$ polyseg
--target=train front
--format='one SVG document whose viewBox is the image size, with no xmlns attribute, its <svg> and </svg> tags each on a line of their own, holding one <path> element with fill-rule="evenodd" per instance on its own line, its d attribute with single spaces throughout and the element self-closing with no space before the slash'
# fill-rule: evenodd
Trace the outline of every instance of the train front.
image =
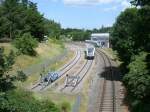
<svg viewBox="0 0 150 112">
<path fill-rule="evenodd" d="M 86 57 L 89 61 L 90 60 L 94 59 L 95 55 L 95 48 L 93 47 L 88 47 L 86 50 Z"/>
</svg>

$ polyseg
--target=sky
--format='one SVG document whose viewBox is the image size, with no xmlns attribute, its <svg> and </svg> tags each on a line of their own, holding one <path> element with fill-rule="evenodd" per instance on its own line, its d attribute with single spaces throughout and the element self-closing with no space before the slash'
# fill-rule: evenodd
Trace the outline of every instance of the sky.
<svg viewBox="0 0 150 112">
<path fill-rule="evenodd" d="M 103 25 L 104 26 L 112 26 L 115 21 L 115 20 L 120 13 L 122 11 L 129 7 L 131 7 L 129 0 L 31 0 L 32 2 L 37 3 L 38 9 L 46 18 L 53 20 L 60 23 L 63 29 L 64 28 L 80 28 L 88 29 L 99 28 Z"/>
</svg>

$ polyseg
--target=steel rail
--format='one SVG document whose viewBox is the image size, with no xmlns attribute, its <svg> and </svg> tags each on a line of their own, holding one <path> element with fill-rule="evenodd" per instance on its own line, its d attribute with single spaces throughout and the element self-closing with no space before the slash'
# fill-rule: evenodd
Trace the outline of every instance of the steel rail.
<svg viewBox="0 0 150 112">
<path fill-rule="evenodd" d="M 87 74 L 92 66 L 93 62 L 93 60 L 91 60 L 91 62 L 87 69 L 86 70 L 86 71 L 83 75 L 82 77 L 78 82 L 71 90 L 71 92 L 76 89 L 76 88 L 84 78 Z M 84 67 L 81 72 L 82 72 L 85 67 Z M 88 65 L 88 64 L 89 63 L 85 64 Z"/>
<path fill-rule="evenodd" d="M 77 59 L 79 52 L 77 49 L 75 57 L 68 63 L 66 64 L 68 65 L 64 66 L 57 71 L 62 71 L 75 61 Z"/>
<path fill-rule="evenodd" d="M 80 76 L 77 74 L 80 74 L 87 64 L 88 62 L 87 60 L 86 62 L 76 74 L 76 76 Z M 60 90 L 62 91 L 66 88 L 68 87 L 66 85 L 65 87 Z M 69 81 L 72 82 L 74 80 Z"/>
<path fill-rule="evenodd" d="M 112 111 L 110 112 L 115 112 L 116 111 L 115 106 L 115 85 L 114 80 L 113 76 L 114 78 L 113 73 L 112 66 L 111 62 L 109 58 L 105 53 L 100 50 L 97 50 L 97 51 L 99 54 L 99 56 L 100 54 L 103 59 L 105 67 L 107 67 L 106 64 L 106 58 L 108 62 L 110 67 L 109 71 L 109 75 L 108 73 L 106 74 L 105 74 L 108 79 L 108 75 L 111 79 L 112 93 L 112 104 L 113 102 L 112 107 Z M 103 107 L 102 109 L 104 102 L 104 97 L 106 93 L 105 94 L 106 90 L 106 83 L 107 83 L 106 79 L 104 79 L 103 88 L 101 99 L 99 111 L 100 112 L 101 112 L 103 111 Z"/>
<path fill-rule="evenodd" d="M 81 57 L 81 51 L 79 51 L 77 50 L 77 55 L 76 58 L 74 58 L 74 60 L 73 60 L 69 64 L 67 64 L 67 66 L 63 67 L 64 68 L 59 70 L 59 72 L 63 72 L 59 77 L 57 80 L 66 74 L 65 73 L 66 73 L 69 71 L 73 68 L 73 66 L 75 66 Z M 48 87 L 48 85 L 40 89 L 40 90 L 44 90 L 45 88 Z M 50 84 L 53 84 L 55 81 Z M 69 68 L 67 69 L 68 66 Z M 78 57 L 78 56 L 80 56 Z M 75 60 L 76 60 L 76 61 Z M 75 62 L 75 63 L 74 63 Z M 73 64 L 72 63 L 73 63 Z M 72 65 L 71 64 L 72 64 Z M 71 66 L 70 65 L 71 65 Z M 70 66 L 70 67 L 69 66 Z M 64 72 L 63 71 L 64 71 Z"/>
<path fill-rule="evenodd" d="M 76 54 L 75 57 L 66 66 L 63 67 L 58 71 L 63 72 L 59 77 L 57 80 L 61 77 L 67 72 L 73 68 L 74 65 L 76 65 L 76 63 L 79 61 L 80 58 L 81 58 L 81 52 L 79 50 L 76 51 Z M 31 88 L 32 90 L 42 85 L 39 83 L 37 84 L 35 86 Z M 40 90 L 42 90 L 45 89 L 49 84 L 44 87 L 41 88 Z M 69 67 L 68 70 L 67 67 Z M 72 63 L 74 63 L 73 65 Z M 55 81 L 53 82 L 54 83 Z M 72 65 L 71 64 L 72 64 Z M 71 66 L 70 65 L 71 65 Z M 70 67 L 69 66 L 70 66 Z M 64 71 L 64 72 L 63 72 Z M 52 83 L 51 83 L 52 84 Z"/>
</svg>

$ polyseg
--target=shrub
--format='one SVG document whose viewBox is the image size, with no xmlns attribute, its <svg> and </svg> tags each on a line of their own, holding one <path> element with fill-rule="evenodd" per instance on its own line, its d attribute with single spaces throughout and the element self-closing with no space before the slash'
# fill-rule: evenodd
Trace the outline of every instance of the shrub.
<svg viewBox="0 0 150 112">
<path fill-rule="evenodd" d="M 150 103 L 149 99 L 150 95 L 150 77 L 149 72 L 147 68 L 148 67 L 147 65 L 146 58 L 148 55 L 147 53 L 143 52 L 142 52 L 138 55 L 134 56 L 134 60 L 129 64 L 128 69 L 129 67 L 129 71 L 124 77 L 124 84 L 126 85 L 128 92 L 129 101 L 132 108 L 132 111 L 135 112 L 150 112 L 149 105 L 150 107 Z"/>
<path fill-rule="evenodd" d="M 0 96 L 0 102 L 1 100 L 2 99 L 3 103 L 1 101 L 0 104 L 0 112 L 60 112 L 60 111 L 57 105 L 56 106 L 53 102 L 49 101 L 40 101 L 34 98 L 32 92 L 26 91 L 21 89 L 17 89 L 13 91 L 9 91 L 6 96 L 7 98 L 7 100 L 4 96 L 3 99 Z"/>
<path fill-rule="evenodd" d="M 71 107 L 69 103 L 67 102 L 62 102 L 61 106 L 61 110 L 64 112 L 70 112 L 71 111 Z"/>
<path fill-rule="evenodd" d="M 26 81 L 27 78 L 26 74 L 22 71 L 17 71 L 17 78 L 18 80 L 23 82 Z"/>
<path fill-rule="evenodd" d="M 14 43 L 15 47 L 20 51 L 18 52 L 28 55 L 32 55 L 32 56 L 36 55 L 36 53 L 34 49 L 35 48 L 38 46 L 38 41 L 34 38 L 32 37 L 30 33 L 24 33 L 20 38 L 16 38 L 14 41 Z"/>
</svg>

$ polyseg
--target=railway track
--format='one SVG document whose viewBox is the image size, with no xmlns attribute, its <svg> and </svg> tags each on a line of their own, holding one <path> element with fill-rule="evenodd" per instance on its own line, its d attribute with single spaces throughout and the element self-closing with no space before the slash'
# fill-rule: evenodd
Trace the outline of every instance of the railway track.
<svg viewBox="0 0 150 112">
<path fill-rule="evenodd" d="M 88 60 L 85 66 L 84 65 L 84 69 L 83 67 L 81 71 L 80 69 L 79 77 L 80 76 L 80 78 L 78 82 L 75 86 L 75 88 L 74 86 L 71 90 L 71 92 L 75 90 L 77 87 L 87 74 L 92 66 L 93 62 L 93 60 L 88 61 L 90 60 Z M 82 75 L 80 75 L 80 74 L 81 74 Z"/>
<path fill-rule="evenodd" d="M 73 67 L 74 66 L 75 66 L 80 59 L 81 57 L 81 51 L 77 50 L 76 53 L 75 57 L 68 63 L 58 70 L 59 76 L 59 77 L 56 81 L 60 78 L 65 75 L 66 72 L 70 71 Z M 43 85 L 42 85 L 39 83 L 35 84 L 35 86 L 30 89 L 35 90 L 37 91 L 40 90 L 41 91 L 45 89 L 51 84 L 55 83 L 55 81 L 49 84 Z"/>
<path fill-rule="evenodd" d="M 115 91 L 115 84 L 113 74 L 112 65 L 110 60 L 108 56 L 103 52 L 99 50 L 97 50 L 97 52 L 102 58 L 104 62 L 104 67 L 105 65 L 106 70 L 102 77 L 104 78 L 103 84 L 101 83 L 103 85 L 102 88 L 102 92 L 100 94 L 99 112 L 116 112 L 116 106 Z"/>
<path fill-rule="evenodd" d="M 75 86 L 71 86 L 67 87 L 69 86 L 65 86 L 59 90 L 62 91 L 68 91 L 73 92 L 79 85 L 84 78 L 87 74 L 92 66 L 93 60 L 86 60 L 86 63 L 80 68 L 82 69 L 78 69 L 80 70 L 76 72 L 75 75 L 76 76 L 80 77 L 79 78 L 79 79 Z"/>
</svg>

